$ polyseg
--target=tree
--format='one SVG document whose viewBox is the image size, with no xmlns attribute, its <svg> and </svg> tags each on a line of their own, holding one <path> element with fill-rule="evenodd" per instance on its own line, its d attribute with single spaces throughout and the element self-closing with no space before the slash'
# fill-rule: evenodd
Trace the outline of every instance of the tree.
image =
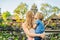
<svg viewBox="0 0 60 40">
<path fill-rule="evenodd" d="M 37 6 L 36 4 L 33 4 L 31 8 L 31 9 L 34 13 L 35 15 L 37 11 L 38 11 Z"/>
<path fill-rule="evenodd" d="M 47 4 L 42 4 L 40 10 L 44 13 L 42 14 L 46 17 L 44 18 L 49 18 L 50 16 L 54 14 L 58 14 L 60 11 L 60 9 L 59 8 L 54 6 L 52 7 L 51 5 Z"/>
<path fill-rule="evenodd" d="M 58 7 L 52 7 L 52 12 L 55 12 L 53 13 L 58 14 L 60 10 Z"/>
<path fill-rule="evenodd" d="M 22 15 L 22 18 L 24 18 L 24 14 L 26 13 L 27 9 L 27 5 L 24 3 L 22 3 L 13 11 L 19 15 Z"/>
<path fill-rule="evenodd" d="M 49 15 L 47 14 L 51 12 L 52 6 L 48 4 L 42 4 L 40 10 L 44 13 L 44 17 L 45 16 Z"/>
<path fill-rule="evenodd" d="M 5 22 L 7 19 L 7 17 L 11 16 L 10 12 L 6 11 L 7 12 L 3 12 L 2 16 Z"/>
</svg>

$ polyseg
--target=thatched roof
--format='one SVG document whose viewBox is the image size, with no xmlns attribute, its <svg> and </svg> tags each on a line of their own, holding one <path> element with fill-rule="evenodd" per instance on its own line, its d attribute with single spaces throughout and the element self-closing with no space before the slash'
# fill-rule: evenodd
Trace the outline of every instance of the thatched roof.
<svg viewBox="0 0 60 40">
<path fill-rule="evenodd" d="M 57 14 L 52 14 L 51 16 L 46 19 L 46 20 L 53 19 L 51 20 L 56 20 L 56 19 L 60 20 L 60 16 L 56 15 Z"/>
<path fill-rule="evenodd" d="M 16 20 L 15 16 L 11 15 L 13 16 L 10 16 L 6 19 L 9 20 L 16 21 Z M 20 19 L 19 17 L 19 20 L 24 21 L 26 19 Z"/>
<path fill-rule="evenodd" d="M 60 20 L 60 16 L 56 15 L 57 16 L 53 16 L 52 19 L 55 19 Z"/>
<path fill-rule="evenodd" d="M 6 19 L 14 19 L 16 18 L 12 15 L 13 16 L 10 16 Z"/>
</svg>

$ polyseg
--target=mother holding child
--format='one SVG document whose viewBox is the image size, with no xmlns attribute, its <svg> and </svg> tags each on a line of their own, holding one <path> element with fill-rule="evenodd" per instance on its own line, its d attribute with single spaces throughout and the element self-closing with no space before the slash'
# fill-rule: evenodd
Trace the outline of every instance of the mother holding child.
<svg viewBox="0 0 60 40">
<path fill-rule="evenodd" d="M 32 11 L 28 11 L 26 14 L 26 20 L 22 25 L 22 27 L 27 37 L 27 40 L 40 40 L 44 38 L 45 36 L 45 30 L 44 25 L 42 21 L 43 20 L 43 16 L 42 13 L 38 12 L 34 15 Z"/>
</svg>

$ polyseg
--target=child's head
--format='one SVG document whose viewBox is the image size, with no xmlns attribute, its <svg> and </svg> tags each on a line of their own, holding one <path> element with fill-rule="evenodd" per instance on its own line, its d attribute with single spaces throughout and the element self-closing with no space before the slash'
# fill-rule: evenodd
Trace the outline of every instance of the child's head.
<svg viewBox="0 0 60 40">
<path fill-rule="evenodd" d="M 37 19 L 42 20 L 43 18 L 43 14 L 40 12 L 38 12 L 36 13 L 34 18 Z"/>
</svg>

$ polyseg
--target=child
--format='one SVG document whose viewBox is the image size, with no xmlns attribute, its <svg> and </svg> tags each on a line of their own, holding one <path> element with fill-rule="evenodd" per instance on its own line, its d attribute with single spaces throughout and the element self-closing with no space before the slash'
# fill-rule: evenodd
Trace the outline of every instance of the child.
<svg viewBox="0 0 60 40">
<path fill-rule="evenodd" d="M 35 33 L 38 34 L 42 34 L 45 30 L 44 25 L 42 21 L 43 17 L 42 13 L 38 12 L 37 12 L 34 18 L 35 18 L 35 22 L 33 26 L 35 29 Z M 35 40 L 41 40 L 43 38 L 37 37 L 35 37 Z"/>
</svg>

